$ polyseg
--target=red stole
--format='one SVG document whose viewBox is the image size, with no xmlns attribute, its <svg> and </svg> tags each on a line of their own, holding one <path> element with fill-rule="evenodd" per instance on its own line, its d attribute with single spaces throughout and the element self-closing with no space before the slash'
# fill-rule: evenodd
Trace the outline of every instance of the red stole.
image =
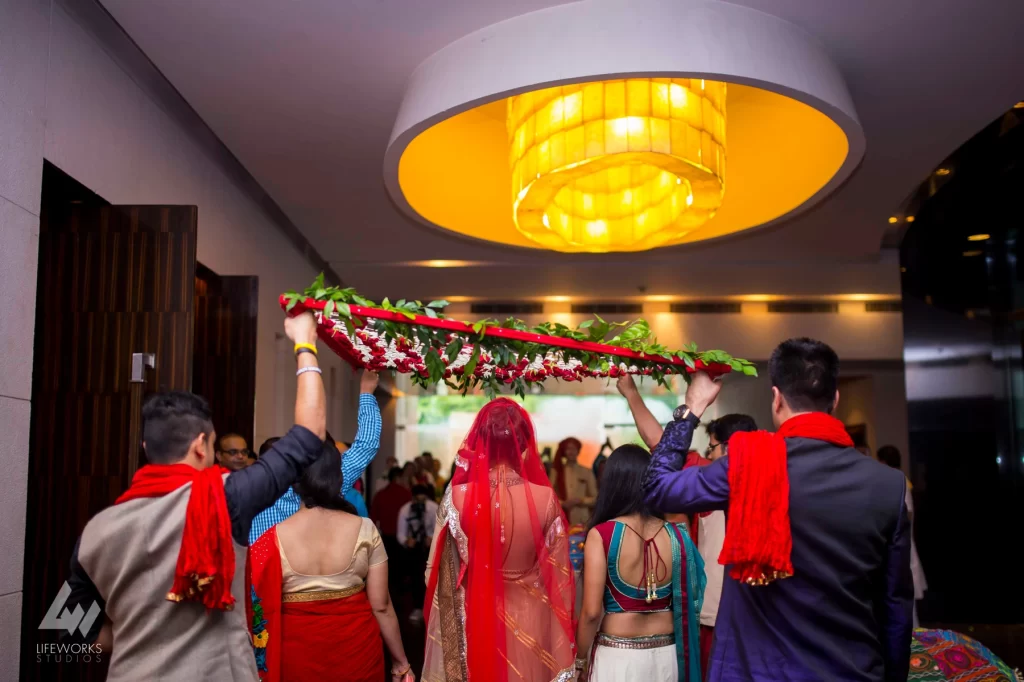
<svg viewBox="0 0 1024 682">
<path fill-rule="evenodd" d="M 135 473 L 130 488 L 116 500 L 115 505 L 137 499 L 162 497 L 190 483 L 192 487 L 187 505 L 181 545 L 176 565 L 174 581 L 166 598 L 171 601 L 199 601 L 209 609 L 231 610 L 235 601 L 230 588 L 235 572 L 235 557 L 231 534 L 231 524 L 224 491 L 223 468 L 215 466 L 200 470 L 186 464 L 158 465 L 149 463 Z"/>
<path fill-rule="evenodd" d="M 789 514 L 789 487 L 785 439 L 797 437 L 824 441 L 842 447 L 852 447 L 853 443 L 840 420 L 821 412 L 813 412 L 796 416 L 786 421 L 775 434 L 763 431 L 735 433 L 729 441 L 729 466 L 728 477 L 730 489 L 726 535 L 719 563 L 731 566 L 730 576 L 747 584 L 762 585 L 794 574 L 791 558 L 792 542 Z"/>
<path fill-rule="evenodd" d="M 246 595 L 247 617 L 257 655 L 257 663 L 260 679 L 265 682 L 278 682 L 281 678 L 281 639 L 282 573 L 281 560 L 276 535 L 276 525 L 266 532 L 249 548 L 246 575 Z M 262 608 L 262 623 L 257 623 L 253 617 L 254 598 Z"/>
</svg>

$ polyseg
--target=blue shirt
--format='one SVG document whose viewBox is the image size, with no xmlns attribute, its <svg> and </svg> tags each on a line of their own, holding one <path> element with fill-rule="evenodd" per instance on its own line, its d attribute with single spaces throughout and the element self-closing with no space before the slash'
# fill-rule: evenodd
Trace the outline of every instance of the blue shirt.
<svg viewBox="0 0 1024 682">
<path fill-rule="evenodd" d="M 358 425 L 357 435 L 351 447 L 342 457 L 343 486 L 340 494 L 355 505 L 361 516 L 367 516 L 365 502 L 360 494 L 351 487 L 360 477 L 376 455 L 379 447 L 382 428 L 382 417 L 376 400 L 372 394 L 361 394 L 359 398 Z M 299 497 L 291 488 L 272 505 L 260 513 L 253 519 L 249 536 L 250 545 L 273 526 L 288 518 L 298 510 L 300 505 Z M 357 504 L 353 497 L 359 497 L 362 505 Z"/>
</svg>

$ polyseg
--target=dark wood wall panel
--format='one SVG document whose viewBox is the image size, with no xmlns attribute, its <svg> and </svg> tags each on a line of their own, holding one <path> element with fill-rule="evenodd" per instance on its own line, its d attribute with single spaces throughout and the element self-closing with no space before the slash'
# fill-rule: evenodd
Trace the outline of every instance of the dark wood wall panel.
<svg viewBox="0 0 1024 682">
<path fill-rule="evenodd" d="M 55 641 L 57 633 L 37 630 L 43 616 L 67 575 L 71 549 L 88 519 L 113 502 L 129 485 L 129 436 L 133 415 L 130 374 L 132 352 L 156 353 L 156 368 L 148 373 L 144 391 L 190 389 L 192 378 L 193 318 L 197 209 L 189 206 L 106 206 L 70 202 L 48 195 L 45 179 L 40 232 L 25 558 L 21 676 L 23 680 L 104 679 L 105 665 L 36 663 L 35 644 Z"/>
<path fill-rule="evenodd" d="M 219 276 L 200 266 L 197 272 L 195 291 L 195 348 L 193 360 L 193 391 L 205 397 L 210 403 L 217 434 L 236 433 L 242 435 L 254 450 L 260 445 L 253 442 L 255 389 L 258 278 L 254 276 Z"/>
</svg>

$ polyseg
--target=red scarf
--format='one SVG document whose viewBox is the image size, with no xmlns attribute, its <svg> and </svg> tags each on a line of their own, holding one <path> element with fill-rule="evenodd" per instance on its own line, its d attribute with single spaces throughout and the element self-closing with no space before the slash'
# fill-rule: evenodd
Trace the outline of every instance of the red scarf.
<svg viewBox="0 0 1024 682">
<path fill-rule="evenodd" d="M 231 586 L 235 571 L 235 557 L 231 534 L 231 525 L 224 491 L 223 476 L 225 469 L 216 465 L 200 471 L 186 464 L 160 465 L 149 464 L 136 471 L 129 489 L 116 500 L 117 504 L 141 498 L 162 497 L 189 483 L 192 487 L 187 505 L 182 540 L 175 571 L 174 581 L 166 598 L 171 601 L 200 601 L 209 609 L 231 610 L 234 603 Z"/>
<path fill-rule="evenodd" d="M 751 585 L 762 585 L 794 574 L 791 558 L 792 542 L 789 514 L 789 487 L 785 439 L 794 437 L 820 440 L 840 447 L 853 447 L 853 442 L 838 419 L 821 412 L 811 412 L 788 419 L 775 434 L 763 431 L 735 433 L 729 440 L 729 466 L 728 477 L 730 489 L 726 535 L 719 563 L 731 566 L 730 576 Z"/>
</svg>

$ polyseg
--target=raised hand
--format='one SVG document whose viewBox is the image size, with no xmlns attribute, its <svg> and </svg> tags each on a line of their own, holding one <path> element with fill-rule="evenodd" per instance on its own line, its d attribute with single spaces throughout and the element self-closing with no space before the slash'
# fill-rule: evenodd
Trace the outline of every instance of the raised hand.
<svg viewBox="0 0 1024 682">
<path fill-rule="evenodd" d="M 712 379 L 706 371 L 699 371 L 692 375 L 691 380 L 686 392 L 685 403 L 695 415 L 699 418 L 716 399 L 721 391 L 722 386 L 720 382 Z"/>
<path fill-rule="evenodd" d="M 622 374 L 617 380 L 616 386 L 621 395 L 628 399 L 638 394 L 639 392 L 632 376 L 628 374 Z"/>
<path fill-rule="evenodd" d="M 315 344 L 317 339 L 317 326 L 315 318 L 311 312 L 307 311 L 293 317 L 286 317 L 284 323 L 284 327 L 286 335 L 293 343 L 297 344 L 302 343 Z"/>
<path fill-rule="evenodd" d="M 379 373 L 368 370 L 364 370 L 360 378 L 360 393 L 373 395 L 379 383 Z"/>
</svg>

